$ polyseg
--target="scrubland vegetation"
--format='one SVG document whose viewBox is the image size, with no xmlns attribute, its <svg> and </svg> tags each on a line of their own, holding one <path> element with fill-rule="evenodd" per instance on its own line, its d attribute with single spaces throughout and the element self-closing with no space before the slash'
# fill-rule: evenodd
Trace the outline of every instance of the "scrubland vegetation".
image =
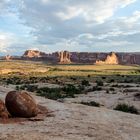
<svg viewBox="0 0 140 140">
<path fill-rule="evenodd" d="M 86 105 L 91 106 L 101 107 L 100 98 L 103 98 L 104 96 L 122 101 L 121 104 L 118 101 L 118 105 L 110 107 L 111 109 L 118 110 L 131 113 L 139 114 L 140 108 L 136 108 L 135 106 L 125 104 L 125 95 L 127 100 L 131 95 L 131 100 L 136 103 L 140 100 L 139 96 L 140 88 L 139 90 L 140 84 L 140 66 L 133 66 L 111 65 L 54 65 L 48 65 L 44 63 L 38 62 L 14 61 L 0 61 L 0 84 L 6 86 L 14 86 L 16 90 L 24 90 L 35 93 L 38 96 L 42 96 L 49 99 L 57 100 L 62 99 L 64 100 L 68 98 L 77 100 L 80 96 L 87 97 L 89 96 L 90 101 L 83 101 L 81 98 L 78 103 Z M 98 102 L 95 101 L 97 94 L 99 96 L 97 99 L 100 101 Z M 90 96 L 94 96 L 91 99 Z M 120 93 L 121 97 L 119 99 Z M 101 106 L 105 106 L 104 104 Z"/>
</svg>

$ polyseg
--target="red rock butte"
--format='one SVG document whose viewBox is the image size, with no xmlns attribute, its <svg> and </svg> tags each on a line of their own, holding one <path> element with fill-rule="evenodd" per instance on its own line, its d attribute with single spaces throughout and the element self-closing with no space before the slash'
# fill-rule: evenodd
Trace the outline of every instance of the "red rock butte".
<svg viewBox="0 0 140 140">
<path fill-rule="evenodd" d="M 12 60 L 25 60 L 40 61 L 44 61 L 49 63 L 62 64 L 67 64 L 71 63 L 76 64 L 115 64 L 130 65 L 137 64 L 135 65 L 140 65 L 140 52 L 133 53 L 119 52 L 106 53 L 104 52 L 72 52 L 64 51 L 49 53 L 42 52 L 37 50 L 28 50 L 21 56 L 12 56 Z M 2 56 L 1 59 L 3 59 Z"/>
</svg>

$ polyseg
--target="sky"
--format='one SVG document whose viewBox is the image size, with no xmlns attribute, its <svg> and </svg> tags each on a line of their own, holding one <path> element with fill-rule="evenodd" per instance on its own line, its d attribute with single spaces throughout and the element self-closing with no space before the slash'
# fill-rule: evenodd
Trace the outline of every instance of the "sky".
<svg viewBox="0 0 140 140">
<path fill-rule="evenodd" d="M 23 54 L 24 51 L 30 49 L 44 51 L 48 53 L 65 50 L 71 51 L 86 52 L 109 52 L 113 51 L 118 52 L 140 52 L 140 0 L 0 0 L 0 55 L 18 55 Z"/>
</svg>

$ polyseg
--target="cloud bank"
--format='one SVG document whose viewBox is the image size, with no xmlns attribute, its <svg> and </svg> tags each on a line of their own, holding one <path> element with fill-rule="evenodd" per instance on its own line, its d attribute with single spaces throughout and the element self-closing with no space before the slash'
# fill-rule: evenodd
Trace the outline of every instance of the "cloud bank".
<svg viewBox="0 0 140 140">
<path fill-rule="evenodd" d="M 29 36 L 33 41 L 29 43 L 25 48 L 33 47 L 47 51 L 67 50 L 72 51 L 136 51 L 140 51 L 139 47 L 140 41 L 139 39 L 140 35 L 140 9 L 135 9 L 129 14 L 124 16 L 123 12 L 127 9 L 128 11 L 131 5 L 137 4 L 137 0 L 85 0 L 51 0 L 15 0 L 14 2 L 11 0 L 2 0 L 0 13 L 4 12 L 4 9 L 11 11 L 17 16 L 23 26 L 30 28 Z M 122 11 L 121 14 L 117 15 L 118 11 Z M 23 43 L 21 46 L 23 47 Z"/>
</svg>

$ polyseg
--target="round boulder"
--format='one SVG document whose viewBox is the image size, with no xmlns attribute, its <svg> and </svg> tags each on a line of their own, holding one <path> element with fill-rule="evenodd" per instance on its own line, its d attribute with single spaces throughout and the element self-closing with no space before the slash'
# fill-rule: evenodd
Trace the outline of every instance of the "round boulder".
<svg viewBox="0 0 140 140">
<path fill-rule="evenodd" d="M 9 115 L 9 114 L 3 101 L 1 99 L 0 101 L 0 117 L 4 119 L 7 119 Z"/>
<path fill-rule="evenodd" d="M 17 117 L 26 117 L 24 118 L 34 117 L 36 116 L 38 112 L 37 105 L 35 101 L 32 96 L 30 96 L 27 92 L 11 91 L 7 94 L 5 101 L 5 102 L 7 109 L 12 116 Z"/>
</svg>

